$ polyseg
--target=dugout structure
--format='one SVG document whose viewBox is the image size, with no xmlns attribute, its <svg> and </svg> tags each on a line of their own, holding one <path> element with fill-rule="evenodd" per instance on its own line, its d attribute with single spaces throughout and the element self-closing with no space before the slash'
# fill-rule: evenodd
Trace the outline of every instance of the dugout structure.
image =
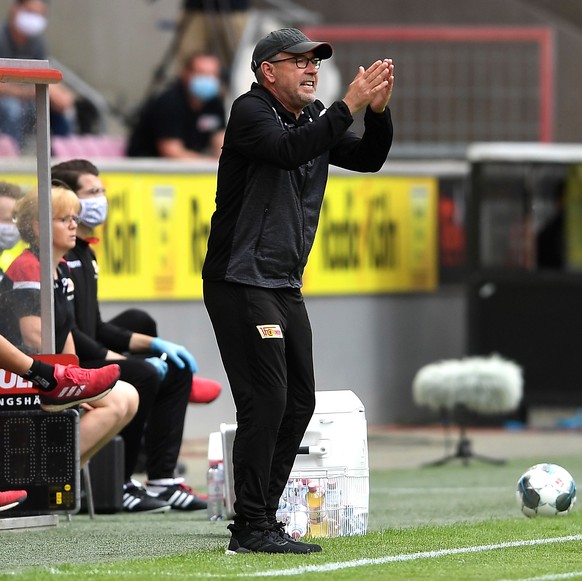
<svg viewBox="0 0 582 581">
<path fill-rule="evenodd" d="M 79 415 L 77 410 L 67 410 L 57 413 L 47 413 L 40 411 L 36 388 L 16 375 L 1 370 L 2 379 L 1 383 L 0 442 L 0 490 L 25 489 L 28 494 L 27 501 L 0 521 L 0 530 L 42 529 L 56 526 L 58 522 L 55 512 L 72 513 L 78 511 L 80 503 Z M 41 351 L 46 355 L 37 357 L 64 364 L 78 361 L 75 355 L 55 355 L 53 282 L 52 215 L 50 164 L 49 85 L 62 81 L 62 72 L 50 68 L 47 60 L 0 59 L 0 82 L 33 84 L 35 88 L 37 187 L 39 200 L 39 241 L 41 277 Z"/>
<path fill-rule="evenodd" d="M 49 67 L 48 61 L 27 59 L 0 59 L 0 83 L 26 83 L 35 85 L 36 123 L 36 147 L 39 206 L 39 237 L 41 272 L 41 317 L 42 321 L 41 340 L 42 353 L 53 354 L 55 350 L 54 329 L 54 308 L 52 276 L 52 210 L 50 188 L 50 130 L 49 107 L 49 85 L 62 81 L 62 73 Z"/>
<path fill-rule="evenodd" d="M 471 192 L 468 203 L 468 348 L 470 354 L 485 355 L 496 353 L 520 364 L 524 373 L 524 391 L 522 419 L 527 420 L 533 410 L 570 408 L 582 405 L 582 391 L 578 388 L 582 374 L 581 337 L 579 314 L 582 310 L 582 147 L 568 144 L 496 143 L 471 145 L 468 152 L 471 169 Z"/>
</svg>

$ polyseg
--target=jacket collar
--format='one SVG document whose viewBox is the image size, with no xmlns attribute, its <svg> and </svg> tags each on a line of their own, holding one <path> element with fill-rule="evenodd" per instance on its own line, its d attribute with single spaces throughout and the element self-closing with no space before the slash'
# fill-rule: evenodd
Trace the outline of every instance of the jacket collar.
<svg viewBox="0 0 582 581">
<path fill-rule="evenodd" d="M 251 87 L 251 91 L 255 92 L 267 100 L 282 120 L 291 124 L 297 125 L 301 124 L 301 117 L 296 119 L 295 114 L 288 111 L 276 98 L 273 94 L 264 87 L 258 83 L 254 82 Z M 311 110 L 313 103 L 304 108 L 301 115 L 309 118 L 314 116 Z"/>
</svg>

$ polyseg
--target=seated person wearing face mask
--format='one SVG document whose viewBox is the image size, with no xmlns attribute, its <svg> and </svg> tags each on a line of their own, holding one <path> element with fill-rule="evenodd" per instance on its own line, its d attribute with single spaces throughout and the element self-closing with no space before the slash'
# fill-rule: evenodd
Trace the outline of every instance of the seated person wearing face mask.
<svg viewBox="0 0 582 581">
<path fill-rule="evenodd" d="M 13 214 L 17 200 L 23 197 L 23 193 L 18 185 L 2 181 L 0 184 L 0 257 L 6 251 L 13 249 L 20 239 L 20 235 L 16 225 L 13 220 Z M 0 281 L 5 272 L 0 264 Z M 3 263 L 7 266 L 10 259 Z"/>
<path fill-rule="evenodd" d="M 68 160 L 54 166 L 51 171 L 53 182 L 66 185 L 77 194 L 81 205 L 75 246 L 65 255 L 75 290 L 73 305 L 75 327 L 72 332 L 77 354 L 84 367 L 95 368 L 114 362 L 119 365 L 121 379 L 135 386 L 140 398 L 137 414 L 121 433 L 125 447 L 125 480 L 123 494 L 123 510 L 134 513 L 165 512 L 171 509 L 188 511 L 206 509 L 206 498 L 184 484 L 184 479 L 174 477 L 182 440 L 186 413 L 197 365 L 195 358 L 182 346 L 152 335 L 130 329 L 123 324 L 137 309 L 131 309 L 109 321 L 102 321 L 98 298 L 98 268 L 95 254 L 90 244 L 98 242 L 93 237 L 95 228 L 106 220 L 108 206 L 104 187 L 97 168 L 87 160 Z M 132 478 L 137 466 L 143 439 L 147 455 L 147 486 Z"/>
<path fill-rule="evenodd" d="M 146 103 L 140 115 L 129 141 L 127 155 L 131 157 L 158 157 L 180 159 L 218 160 L 222 146 L 225 124 L 225 111 L 220 88 L 220 62 L 215 55 L 195 53 L 185 59 L 180 76 L 165 90 Z"/>
<path fill-rule="evenodd" d="M 48 0 L 13 0 L 4 23 L 0 25 L 0 58 L 21 59 L 47 59 L 48 51 L 44 33 L 48 22 Z M 26 146 L 35 126 L 35 86 L 29 83 L 0 83 L 0 132 L 12 136 L 21 148 Z M 51 133 L 55 135 L 68 135 L 72 132 L 71 119 L 74 114 L 75 95 L 63 83 L 57 83 L 49 86 Z"/>
</svg>

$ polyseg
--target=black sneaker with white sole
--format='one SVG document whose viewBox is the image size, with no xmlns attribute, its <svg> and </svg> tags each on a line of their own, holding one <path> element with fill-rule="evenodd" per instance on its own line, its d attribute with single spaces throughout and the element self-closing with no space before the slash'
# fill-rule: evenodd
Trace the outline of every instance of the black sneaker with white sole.
<svg viewBox="0 0 582 581">
<path fill-rule="evenodd" d="M 173 510 L 180 510 L 187 511 L 202 510 L 207 508 L 207 496 L 197 492 L 182 482 L 166 486 L 160 486 L 146 482 L 146 486 L 148 491 L 156 494 L 157 498 L 164 501 L 170 505 Z"/>
<path fill-rule="evenodd" d="M 124 484 L 122 507 L 123 511 L 131 513 L 163 513 L 171 510 L 171 505 L 166 501 L 160 499 L 156 496 L 150 493 L 137 481 L 132 480 Z"/>
<path fill-rule="evenodd" d="M 269 529 L 264 530 L 254 529 L 248 527 L 242 528 L 237 527 L 231 524 L 227 528 L 231 531 L 232 535 L 226 553 L 231 555 L 249 553 L 264 553 L 279 554 L 284 553 L 309 554 L 310 550 L 307 546 L 301 543 L 292 543 L 280 537 L 276 531 Z"/>
</svg>

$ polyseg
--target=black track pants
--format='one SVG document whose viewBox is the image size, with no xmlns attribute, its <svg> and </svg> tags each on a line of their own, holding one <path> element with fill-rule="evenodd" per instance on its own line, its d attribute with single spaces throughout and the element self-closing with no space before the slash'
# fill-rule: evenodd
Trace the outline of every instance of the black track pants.
<svg viewBox="0 0 582 581">
<path fill-rule="evenodd" d="M 311 326 L 300 289 L 267 289 L 229 283 L 204 281 L 204 301 L 213 325 L 222 359 L 229 381 L 237 412 L 237 427 L 233 451 L 236 523 L 243 525 L 247 523 L 256 528 L 264 528 L 274 521 L 278 503 L 291 471 L 297 451 L 315 407 L 315 386 L 313 366 Z"/>
</svg>

